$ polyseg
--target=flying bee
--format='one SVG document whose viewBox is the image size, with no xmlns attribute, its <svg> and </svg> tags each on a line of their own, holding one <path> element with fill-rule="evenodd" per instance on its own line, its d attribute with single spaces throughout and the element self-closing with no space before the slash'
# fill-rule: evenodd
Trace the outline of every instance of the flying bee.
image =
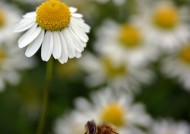
<svg viewBox="0 0 190 134">
<path fill-rule="evenodd" d="M 83 134 L 120 134 L 116 132 L 115 131 L 112 127 L 111 127 L 108 125 L 104 124 L 97 126 L 94 121 L 88 121 L 85 126 L 86 132 Z"/>
</svg>

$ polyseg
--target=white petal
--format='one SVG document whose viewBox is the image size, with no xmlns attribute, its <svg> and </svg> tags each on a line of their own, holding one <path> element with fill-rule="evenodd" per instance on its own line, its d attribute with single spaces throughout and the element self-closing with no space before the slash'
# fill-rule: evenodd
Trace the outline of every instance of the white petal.
<svg viewBox="0 0 190 134">
<path fill-rule="evenodd" d="M 82 56 L 81 52 L 76 51 L 75 54 L 76 54 L 76 58 L 80 58 Z"/>
<path fill-rule="evenodd" d="M 89 33 L 90 29 L 90 26 L 86 24 L 82 21 L 79 20 L 75 18 L 71 18 L 73 21 L 79 25 L 79 27 L 87 33 Z"/>
<path fill-rule="evenodd" d="M 54 45 L 53 51 L 53 55 L 55 59 L 59 59 L 61 56 L 62 49 L 61 48 L 61 42 L 58 32 L 52 32 L 53 36 L 53 45 L 54 43 L 53 47 Z"/>
<path fill-rule="evenodd" d="M 81 41 L 74 33 L 70 27 L 69 30 L 73 43 L 73 44 L 77 51 L 82 52 L 84 49 L 84 47 L 86 43 Z"/>
<path fill-rule="evenodd" d="M 77 11 L 77 8 L 73 7 L 71 7 L 69 8 L 71 13 L 73 13 Z"/>
<path fill-rule="evenodd" d="M 33 19 L 24 19 L 22 20 L 16 25 L 15 26 L 13 29 L 13 32 L 22 32 L 30 28 L 35 24 L 36 20 L 35 18 Z"/>
<path fill-rule="evenodd" d="M 62 53 L 60 58 L 58 59 L 62 64 L 67 62 L 68 60 L 68 52 L 66 42 L 64 37 L 60 31 L 59 33 L 58 33 L 61 40 L 62 49 Z"/>
<path fill-rule="evenodd" d="M 72 13 L 72 16 L 78 18 L 84 17 L 83 16 L 83 15 L 78 13 Z"/>
<path fill-rule="evenodd" d="M 31 12 L 27 13 L 24 15 L 22 16 L 25 18 L 31 18 L 36 17 L 36 12 Z"/>
<path fill-rule="evenodd" d="M 43 61 L 48 61 L 50 59 L 53 49 L 53 36 L 51 32 L 49 31 L 47 31 L 45 35 L 44 40 L 42 44 L 41 53 L 41 57 Z"/>
<path fill-rule="evenodd" d="M 25 53 L 26 56 L 29 57 L 33 56 L 38 50 L 40 47 L 44 38 L 44 30 L 42 29 L 38 37 L 30 44 L 28 46 Z"/>
<path fill-rule="evenodd" d="M 69 35 L 69 32 L 67 28 L 65 28 L 62 32 L 63 35 L 67 46 L 69 58 L 71 58 L 75 57 L 75 48 L 74 48 L 72 40 L 70 36 L 72 35 Z"/>
<path fill-rule="evenodd" d="M 39 26 L 37 29 L 37 24 L 34 25 L 34 26 L 21 37 L 20 38 L 18 41 L 18 44 L 20 48 L 22 48 L 26 46 L 34 40 L 39 34 L 41 30 L 41 29 Z"/>
<path fill-rule="evenodd" d="M 70 25 L 75 34 L 79 37 L 82 41 L 87 42 L 89 38 L 88 37 L 84 31 L 83 33 L 83 30 L 76 24 L 75 24 L 74 20 L 73 22 L 71 18 L 71 20 Z"/>
</svg>

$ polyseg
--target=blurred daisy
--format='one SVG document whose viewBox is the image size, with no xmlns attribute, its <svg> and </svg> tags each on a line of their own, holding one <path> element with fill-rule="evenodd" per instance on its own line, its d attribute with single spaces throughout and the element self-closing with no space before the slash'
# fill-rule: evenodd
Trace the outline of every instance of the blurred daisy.
<svg viewBox="0 0 190 134">
<path fill-rule="evenodd" d="M 140 84 L 149 84 L 152 80 L 153 76 L 152 72 L 147 69 L 143 67 L 137 67 L 117 59 L 113 59 L 115 58 L 111 56 L 106 56 L 96 57 L 89 53 L 86 53 L 83 58 L 79 61 L 84 71 L 88 73 L 88 77 L 87 75 L 86 82 L 87 86 L 93 87 L 103 85 L 101 84 L 106 84 L 115 88 L 116 89 L 125 89 L 134 92 L 138 91 Z"/>
<path fill-rule="evenodd" d="M 131 21 L 131 22 L 126 23 L 122 24 L 118 24 L 113 21 L 109 20 L 108 20 L 98 29 L 97 34 L 97 38 L 98 38 L 95 44 L 95 46 L 96 50 L 102 54 L 114 54 L 118 59 L 122 59 L 126 60 L 132 64 L 137 65 L 145 65 L 150 61 L 154 60 L 157 58 L 158 52 L 157 48 L 153 46 L 148 42 L 149 37 L 147 36 L 146 35 L 146 31 L 142 31 L 144 30 L 138 25 Z"/>
<path fill-rule="evenodd" d="M 82 129 L 84 132 L 84 125 L 88 121 L 93 119 L 98 123 L 96 124 L 106 123 L 115 127 L 118 132 L 122 134 L 143 134 L 143 130 L 139 129 L 141 128 L 139 127 L 146 128 L 149 126 L 151 122 L 151 118 L 146 114 L 144 106 L 141 104 L 133 104 L 133 98 L 124 92 L 118 91 L 120 92 L 111 92 L 114 91 L 110 89 L 106 89 L 91 94 L 91 102 L 83 98 L 78 98 L 76 101 L 76 105 L 77 109 L 72 113 L 72 116 L 70 116 L 70 121 L 71 123 L 66 124 L 67 120 L 65 117 L 59 119 L 57 124 L 55 128 L 57 134 L 76 134 L 81 132 L 81 134 L 82 134 Z M 77 132 L 73 132 L 73 128 L 78 128 Z M 77 125 L 74 127 L 73 123 Z M 71 126 L 69 127 L 66 126 Z"/>
<path fill-rule="evenodd" d="M 124 4 L 126 1 L 127 0 L 93 0 L 101 4 L 105 4 L 111 1 L 116 5 L 120 6 Z"/>
<path fill-rule="evenodd" d="M 31 58 L 31 60 L 26 59 L 23 55 L 25 54 L 20 50 L 16 46 L 8 44 L 0 44 L 0 91 L 3 91 L 5 88 L 5 82 L 7 82 L 12 85 L 15 85 L 19 83 L 20 79 L 20 71 L 33 67 L 33 63 L 34 63 Z"/>
<path fill-rule="evenodd" d="M 182 83 L 185 88 L 189 91 L 190 91 L 190 74 L 189 76 L 190 70 L 190 43 L 189 43 L 175 52 L 171 53 L 168 57 L 165 58 L 163 62 L 163 66 L 162 69 L 165 74 L 170 77 L 178 78 L 179 82 Z"/>
<path fill-rule="evenodd" d="M 58 119 L 57 120 L 55 124 L 54 130 L 55 132 L 55 134 L 84 134 L 85 132 L 84 126 L 85 126 L 87 119 L 87 118 L 83 120 L 79 120 L 79 118 L 80 117 L 76 116 L 75 112 L 71 112 L 70 114 L 67 114 L 62 117 Z"/>
<path fill-rule="evenodd" d="M 43 61 L 48 61 L 53 53 L 54 58 L 59 60 L 62 64 L 68 61 L 68 58 L 80 57 L 82 52 L 86 46 L 88 39 L 87 33 L 89 32 L 90 28 L 87 24 L 85 24 L 81 14 L 76 13 L 77 9 L 75 8 L 70 8 L 65 4 L 59 0 L 48 0 L 43 3 L 39 6 L 35 12 L 31 12 L 24 15 L 22 20 L 15 27 L 13 31 L 16 32 L 22 32 L 28 30 L 23 36 L 19 39 L 18 44 L 20 48 L 27 47 L 25 55 L 29 57 L 33 56 L 38 50 L 42 45 L 41 52 L 41 57 Z"/>
<path fill-rule="evenodd" d="M 148 134 L 189 134 L 190 132 L 190 127 L 187 123 L 183 122 L 176 123 L 169 120 L 164 120 L 157 122 L 153 123 L 153 125 L 150 130 L 150 133 Z"/>
<path fill-rule="evenodd" d="M 188 22 L 189 14 L 188 9 L 183 7 L 181 8 L 177 7 L 172 1 L 162 1 L 164 0 L 154 1 L 154 0 L 149 3 L 138 9 L 141 9 L 138 17 L 135 18 L 137 22 L 141 23 L 141 24 L 144 28 L 146 31 L 148 37 L 152 40 L 152 44 L 158 45 L 161 49 L 167 52 L 169 51 L 169 52 L 179 48 L 179 47 L 183 42 L 187 41 L 189 34 L 190 36 L 190 31 Z"/>
<path fill-rule="evenodd" d="M 9 4 L 5 3 L 1 1 L 0 2 L 0 42 L 6 42 L 8 40 L 14 39 L 15 37 L 15 36 L 12 32 L 12 27 L 15 23 L 19 21 L 20 17 L 19 18 L 20 14 L 20 13 L 18 9 L 13 6 L 12 6 Z"/>
</svg>

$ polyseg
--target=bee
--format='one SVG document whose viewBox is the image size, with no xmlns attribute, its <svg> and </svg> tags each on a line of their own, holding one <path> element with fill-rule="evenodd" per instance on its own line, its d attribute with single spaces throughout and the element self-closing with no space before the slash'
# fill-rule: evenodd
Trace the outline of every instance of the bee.
<svg viewBox="0 0 190 134">
<path fill-rule="evenodd" d="M 86 132 L 83 134 L 120 134 L 116 132 L 115 131 L 113 128 L 106 124 L 104 124 L 97 126 L 95 122 L 92 120 L 93 121 L 88 121 L 85 126 Z"/>
</svg>

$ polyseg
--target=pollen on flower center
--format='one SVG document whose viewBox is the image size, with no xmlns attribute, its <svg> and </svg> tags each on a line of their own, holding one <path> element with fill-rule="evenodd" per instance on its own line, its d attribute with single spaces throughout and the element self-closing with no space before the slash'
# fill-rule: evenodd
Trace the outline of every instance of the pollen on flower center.
<svg viewBox="0 0 190 134">
<path fill-rule="evenodd" d="M 116 77 L 121 75 L 125 73 L 126 72 L 126 68 L 125 65 L 122 64 L 116 65 L 115 66 L 111 59 L 107 58 L 103 58 L 102 60 L 102 64 L 105 71 L 109 78 L 110 77 Z"/>
<path fill-rule="evenodd" d="M 116 126 L 119 127 L 124 125 L 125 123 L 125 114 L 124 110 L 119 104 L 115 103 L 110 103 L 110 104 L 103 108 L 101 115 L 101 117 L 102 121 Z"/>
<path fill-rule="evenodd" d="M 5 15 L 3 11 L 1 9 L 0 11 L 0 29 L 5 23 Z"/>
<path fill-rule="evenodd" d="M 179 56 L 181 60 L 188 64 L 190 64 L 190 45 L 189 43 L 188 47 L 185 48 L 180 51 Z"/>
<path fill-rule="evenodd" d="M 37 9 L 37 15 L 36 20 L 38 24 L 39 25 L 46 30 L 52 31 L 56 31 L 61 30 L 68 26 L 69 22 L 70 22 L 71 14 L 68 6 L 62 2 L 58 0 L 47 0 L 47 1 L 41 4 Z"/>
<path fill-rule="evenodd" d="M 141 39 L 142 37 L 140 32 L 138 28 L 132 25 L 128 24 L 125 24 L 121 26 L 120 29 L 118 36 L 119 35 L 118 39 L 119 37 L 119 41 L 123 46 L 128 47 L 134 47 L 138 46 L 141 41 Z"/>
<path fill-rule="evenodd" d="M 160 27 L 166 29 L 174 28 L 177 24 L 179 20 L 179 15 L 177 11 L 178 10 L 173 7 L 169 6 L 162 6 L 158 8 L 155 11 L 153 18 L 155 24 Z"/>
</svg>

